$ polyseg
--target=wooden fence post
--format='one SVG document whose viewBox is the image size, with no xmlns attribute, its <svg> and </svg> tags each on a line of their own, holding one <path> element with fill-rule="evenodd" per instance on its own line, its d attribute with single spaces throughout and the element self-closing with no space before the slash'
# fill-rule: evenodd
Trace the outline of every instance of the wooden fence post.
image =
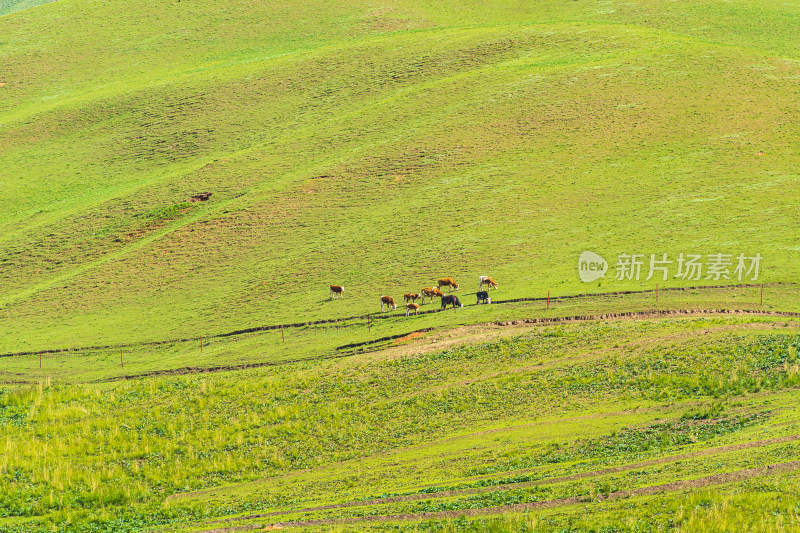
<svg viewBox="0 0 800 533">
<path fill-rule="evenodd" d="M 124 367 L 123 356 L 123 351 L 124 350 L 120 349 L 120 361 L 121 367 Z"/>
<path fill-rule="evenodd" d="M 550 290 L 548 290 L 547 303 L 547 309 L 549 309 L 550 303 Z"/>
<path fill-rule="evenodd" d="M 763 288 L 764 288 L 763 284 L 761 284 L 760 291 L 760 304 L 763 305 Z"/>
<path fill-rule="evenodd" d="M 658 294 L 659 286 L 660 285 L 656 284 L 656 303 L 658 303 Z"/>
<path fill-rule="evenodd" d="M 203 337 L 201 334 L 200 341 L 200 353 L 202 356 L 203 350 Z"/>
<path fill-rule="evenodd" d="M 285 343 L 284 328 L 282 325 L 281 328 L 282 342 Z"/>
</svg>

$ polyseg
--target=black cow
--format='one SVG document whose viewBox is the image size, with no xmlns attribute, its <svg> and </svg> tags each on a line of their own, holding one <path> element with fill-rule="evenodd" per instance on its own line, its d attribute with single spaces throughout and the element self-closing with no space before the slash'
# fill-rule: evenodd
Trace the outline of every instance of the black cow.
<svg viewBox="0 0 800 533">
<path fill-rule="evenodd" d="M 483 303 L 487 303 L 490 304 L 491 302 L 488 291 L 480 291 L 476 293 L 477 299 L 477 304 Z"/>
<path fill-rule="evenodd" d="M 441 309 L 443 310 L 447 308 L 447 305 L 452 305 L 453 308 L 457 307 L 463 307 L 457 296 L 453 295 L 445 295 L 441 297 Z"/>
</svg>

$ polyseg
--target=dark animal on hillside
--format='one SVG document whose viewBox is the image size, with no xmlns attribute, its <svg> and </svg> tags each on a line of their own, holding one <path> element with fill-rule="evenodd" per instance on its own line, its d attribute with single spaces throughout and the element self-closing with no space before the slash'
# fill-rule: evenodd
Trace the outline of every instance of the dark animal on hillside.
<svg viewBox="0 0 800 533">
<path fill-rule="evenodd" d="M 434 287 L 428 287 L 421 289 L 422 297 L 422 304 L 424 304 L 425 298 L 429 297 L 431 301 L 432 303 L 434 299 L 437 296 L 441 298 L 443 294 L 438 288 Z"/>
<path fill-rule="evenodd" d="M 491 298 L 489 297 L 489 293 L 486 291 L 480 291 L 476 293 L 477 299 L 477 304 L 483 303 L 487 303 L 490 304 L 491 302 Z"/>
<path fill-rule="evenodd" d="M 387 306 L 387 311 L 389 307 L 392 311 L 396 309 L 396 305 L 392 297 L 391 296 L 387 296 L 383 295 L 385 296 L 381 296 L 381 310 L 383 313 L 385 303 Z"/>
<path fill-rule="evenodd" d="M 447 305 L 451 305 L 455 309 L 456 306 L 463 307 L 463 305 L 455 295 L 446 295 L 441 297 L 441 309 L 443 310 L 447 308 Z"/>
<path fill-rule="evenodd" d="M 453 278 L 447 278 L 442 278 L 438 280 L 438 288 L 441 290 L 442 287 L 447 286 L 454 290 L 459 290 L 459 284 L 457 284 Z"/>
<path fill-rule="evenodd" d="M 337 294 L 338 295 L 343 299 L 344 286 L 332 285 L 330 285 L 330 298 L 335 298 Z"/>
<path fill-rule="evenodd" d="M 413 309 L 414 315 L 418 315 L 420 304 L 412 303 L 407 303 L 406 306 L 406 316 L 409 316 L 410 313 Z"/>
<path fill-rule="evenodd" d="M 192 196 L 189 200 L 191 202 L 208 201 L 209 197 L 214 193 L 208 192 L 203 192 L 205 193 L 200 193 Z"/>
<path fill-rule="evenodd" d="M 486 284 L 490 289 L 493 288 L 497 289 L 498 288 L 498 284 L 489 276 L 480 276 L 479 281 L 479 290 L 483 290 L 483 285 Z"/>
</svg>

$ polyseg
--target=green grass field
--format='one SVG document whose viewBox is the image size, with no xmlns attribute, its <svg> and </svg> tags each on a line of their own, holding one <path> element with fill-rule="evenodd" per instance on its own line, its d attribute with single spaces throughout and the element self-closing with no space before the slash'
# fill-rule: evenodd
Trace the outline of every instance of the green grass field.
<svg viewBox="0 0 800 533">
<path fill-rule="evenodd" d="M 301 523 L 310 531 L 338 527 L 355 530 L 485 530 L 486 518 L 457 519 L 463 511 L 503 515 L 502 506 L 558 501 L 552 508 L 528 510 L 523 516 L 546 530 L 617 523 L 625 530 L 672 527 L 689 532 L 715 508 L 708 530 L 720 530 L 728 524 L 777 530 L 796 522 L 796 482 L 791 472 L 800 466 L 796 395 L 798 380 L 798 322 L 771 318 L 713 316 L 647 320 L 611 320 L 552 326 L 465 327 L 446 330 L 366 354 L 235 371 L 154 376 L 127 381 L 69 383 L 45 379 L 37 384 L 3 390 L 1 414 L 5 428 L 3 510 L 10 516 L 30 517 L 4 523 L 9 532 L 39 524 L 67 530 L 80 524 L 94 531 L 156 530 L 209 532 L 232 518 L 236 526 Z M 698 492 L 673 489 L 605 501 L 608 495 L 698 480 Z M 769 464 L 775 471 L 740 474 Z M 719 506 L 737 507 L 737 514 L 720 513 Z M 388 517 L 373 524 L 363 517 Z"/>
<path fill-rule="evenodd" d="M 191 336 L 267 323 L 374 312 L 380 294 L 401 295 L 451 275 L 472 290 L 481 274 L 491 274 L 512 297 L 586 292 L 576 275 L 577 254 L 588 248 L 611 260 L 619 253 L 763 254 L 761 281 L 796 281 L 799 250 L 791 228 L 798 222 L 796 124 L 797 35 L 783 4 L 753 6 L 707 3 L 680 10 L 673 2 L 647 8 L 612 4 L 590 9 L 575 4 L 545 3 L 513 14 L 493 6 L 469 9 L 311 5 L 297 11 L 250 3 L 176 2 L 154 8 L 150 3 L 69 1 L 57 2 L 3 17 L 0 158 L 3 174 L 0 255 L 2 277 L 0 345 L 12 352 L 70 342 L 77 345 Z M 345 285 L 349 302 L 334 307 L 324 303 L 329 283 Z M 653 288 L 653 283 L 606 280 L 587 289 Z M 210 202 L 172 210 L 195 192 L 213 191 Z M 746 30 L 759 24 L 771 28 L 768 43 Z"/>
<path fill-rule="evenodd" d="M 0 531 L 239 531 L 281 527 L 312 531 L 798 531 L 797 327 L 800 310 L 799 156 L 800 4 L 778 1 L 451 3 L 419 3 L 88 0 L 0 1 L 0 507 Z M 718 254 L 762 256 L 758 279 L 725 278 L 676 279 L 646 278 L 649 255 Z M 464 309 L 411 317 L 380 315 L 379 296 L 416 292 L 447 275 L 459 280 Z M 576 265 L 583 250 L 598 252 L 613 266 L 621 253 L 644 255 L 641 279 L 580 282 Z M 491 306 L 474 306 L 479 275 L 500 281 Z M 328 285 L 345 285 L 345 299 L 330 301 Z M 224 336 L 233 331 L 282 324 L 293 326 Z M 189 203 L 192 194 L 213 192 L 209 202 Z"/>
</svg>

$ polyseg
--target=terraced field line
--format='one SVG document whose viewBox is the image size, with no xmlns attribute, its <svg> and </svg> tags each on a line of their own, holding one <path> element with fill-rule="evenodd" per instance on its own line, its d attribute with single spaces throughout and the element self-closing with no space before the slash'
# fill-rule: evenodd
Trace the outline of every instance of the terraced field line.
<svg viewBox="0 0 800 533">
<path fill-rule="evenodd" d="M 673 314 L 709 313 L 732 314 L 761 314 L 767 316 L 784 316 L 793 318 L 800 317 L 800 313 L 785 311 L 767 311 L 748 309 L 716 309 L 710 310 L 684 309 L 657 310 L 623 313 L 615 313 L 596 315 L 577 315 L 569 317 L 561 317 L 525 319 L 524 323 L 551 323 L 574 320 L 590 320 L 612 318 L 621 318 L 646 314 L 651 314 L 655 317 L 666 316 Z M 365 321 L 369 316 L 372 320 L 407 319 L 398 315 L 384 315 L 364 314 L 340 318 L 291 323 L 257 326 L 204 336 L 208 339 L 231 337 L 286 328 L 296 328 L 353 321 Z M 188 337 L 107 345 L 42 349 L 44 350 L 0 353 L 0 358 L 31 355 L 104 350 L 148 346 L 154 346 L 172 343 L 200 341 L 201 335 Z M 552 297 L 550 301 L 641 294 L 653 292 L 650 288 L 639 291 L 624 291 L 597 293 L 584 293 Z M 760 287 L 760 284 L 726 285 L 681 287 L 661 289 L 661 292 L 676 291 L 748 288 Z M 415 331 L 374 340 L 340 346 L 338 350 L 352 349 L 374 343 L 397 339 L 415 332 Z M 498 305 L 528 302 L 544 301 L 548 298 L 531 297 L 496 301 L 491 305 Z M 521 322 L 510 321 L 506 322 L 499 321 L 486 324 L 506 325 Z M 794 286 L 796 283 L 775 283 L 764 285 L 777 286 Z M 423 314 L 439 313 L 441 309 L 431 309 L 419 312 Z"/>
<path fill-rule="evenodd" d="M 771 311 L 711 309 L 684 309 L 680 310 L 657 310 L 603 314 L 599 315 L 578 315 L 562 317 L 521 319 L 509 321 L 502 321 L 473 324 L 477 325 L 497 325 L 501 326 L 531 324 L 542 325 L 567 322 L 622 319 L 639 319 L 688 316 L 743 315 L 800 318 L 800 313 Z M 334 352 L 317 356 L 279 361 L 202 367 L 182 367 L 171 369 L 157 370 L 134 374 L 124 374 L 92 382 L 112 382 L 164 375 L 182 375 L 242 370 L 272 366 L 283 366 L 301 362 L 339 359 L 376 351 L 386 347 L 381 346 L 370 350 L 362 350 L 350 352 Z M 82 351 L 90 351 L 112 350 L 124 347 L 147 346 L 169 342 L 171 341 L 161 341 L 157 343 L 151 342 L 139 344 L 122 345 L 84 349 L 72 349 L 11 354 L 0 354 L 0 358 L 53 353 L 78 353 Z M 410 335 L 416 331 L 395 335 L 368 342 L 373 344 Z M 420 331 L 430 331 L 434 328 L 428 328 Z"/>
<path fill-rule="evenodd" d="M 450 490 L 431 493 L 414 494 L 367 500 L 363 500 L 291 510 L 283 510 L 207 522 L 210 524 L 255 519 L 290 514 L 331 510 L 352 507 L 366 506 L 424 500 L 455 496 L 478 494 L 502 490 L 554 484 L 572 481 L 632 470 L 640 468 L 694 458 L 795 441 L 800 440 L 800 435 L 790 435 L 694 451 L 682 454 L 657 458 L 639 462 L 596 470 L 532 481 L 473 488 Z M 534 469 L 507 472 L 506 475 L 515 475 L 534 471 Z"/>
<path fill-rule="evenodd" d="M 550 508 L 581 503 L 592 503 L 603 500 L 610 500 L 700 488 L 748 479 L 754 477 L 792 471 L 800 469 L 800 460 L 773 464 L 720 474 L 716 474 L 693 479 L 610 493 L 606 496 L 599 495 L 596 500 L 588 500 L 586 496 L 581 496 L 511 505 L 435 512 L 410 513 L 394 515 L 353 517 L 315 520 L 277 522 L 269 524 L 263 524 L 258 527 L 279 527 L 283 528 L 373 522 L 435 520 L 453 518 L 464 516 L 474 516 Z M 245 525 L 211 530 L 204 530 L 197 533 L 211 533 L 223 531 L 237 531 L 258 528 L 251 525 Z"/>
<path fill-rule="evenodd" d="M 710 315 L 746 315 L 796 318 L 800 317 L 800 313 L 776 311 L 766 311 L 746 309 L 673 309 L 669 310 L 650 310 L 592 315 L 573 315 L 560 317 L 538 318 L 518 319 L 470 324 L 464 324 L 460 326 L 507 326 L 533 324 L 538 325 L 543 325 L 575 321 L 584 321 L 622 319 L 637 319 L 660 318 L 675 316 Z M 340 351 L 349 348 L 366 346 L 383 343 L 387 341 L 416 333 L 412 332 L 336 347 Z M 429 331 L 434 328 L 428 328 L 428 330 L 417 330 L 421 331 Z M 362 352 L 371 350 L 360 350 Z"/>
</svg>

